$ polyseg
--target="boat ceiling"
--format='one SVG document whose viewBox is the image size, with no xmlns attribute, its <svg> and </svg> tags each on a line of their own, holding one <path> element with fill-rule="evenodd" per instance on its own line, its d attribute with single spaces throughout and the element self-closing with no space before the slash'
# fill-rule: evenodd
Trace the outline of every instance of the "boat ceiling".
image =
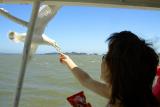
<svg viewBox="0 0 160 107">
<path fill-rule="evenodd" d="M 73 6 L 71 5 L 78 6 L 80 5 L 85 6 L 91 6 L 106 7 L 110 7 L 125 8 L 129 8 L 146 9 L 160 9 L 160 0 L 39 0 L 37 1 L 41 1 L 45 3 L 46 4 L 62 5 L 69 6 Z M 31 4 L 35 1 L 37 0 L 0 0 L 0 3 L 13 4 Z"/>
</svg>

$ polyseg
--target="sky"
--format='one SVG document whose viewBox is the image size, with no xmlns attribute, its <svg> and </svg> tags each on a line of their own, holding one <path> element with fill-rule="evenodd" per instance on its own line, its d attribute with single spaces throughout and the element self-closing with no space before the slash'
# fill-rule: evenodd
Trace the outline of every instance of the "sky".
<svg viewBox="0 0 160 107">
<path fill-rule="evenodd" d="M 147 10 L 116 8 L 103 7 L 75 6 L 64 6 L 59 9 L 56 15 L 49 23 L 46 28 L 44 33 L 51 38 L 57 41 L 61 48 L 63 52 L 78 52 L 95 53 L 102 54 L 107 51 L 107 43 L 105 42 L 109 35 L 115 32 L 119 32 L 125 30 L 131 31 L 148 42 L 153 44 L 153 48 L 158 52 L 160 52 L 160 10 Z M 13 31 L 22 33 L 27 31 L 26 28 L 16 23 L 11 21 L 3 16 L 0 15 L 0 53 L 22 53 L 23 49 L 24 43 L 15 43 L 8 39 L 8 32 Z M 32 9 L 32 5 L 26 4 L 21 5 L 17 4 L 0 4 L 0 8 L 3 8 L 13 15 L 24 20 L 29 21 Z M 55 49 L 50 46 L 40 45 L 36 53 L 45 53 L 56 52 Z"/>
</svg>

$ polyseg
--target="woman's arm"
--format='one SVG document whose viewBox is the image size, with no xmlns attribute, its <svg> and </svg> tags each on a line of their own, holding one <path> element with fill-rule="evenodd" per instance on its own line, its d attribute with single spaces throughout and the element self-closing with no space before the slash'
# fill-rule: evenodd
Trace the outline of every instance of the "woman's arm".
<svg viewBox="0 0 160 107">
<path fill-rule="evenodd" d="M 110 94 L 109 96 L 109 86 L 103 83 L 97 81 L 93 79 L 84 71 L 76 65 L 70 57 L 64 54 L 61 54 L 60 57 L 60 62 L 67 65 L 67 66 L 71 71 L 73 74 L 79 81 L 83 86 L 89 89 L 102 96 L 106 98 L 109 98 Z"/>
</svg>

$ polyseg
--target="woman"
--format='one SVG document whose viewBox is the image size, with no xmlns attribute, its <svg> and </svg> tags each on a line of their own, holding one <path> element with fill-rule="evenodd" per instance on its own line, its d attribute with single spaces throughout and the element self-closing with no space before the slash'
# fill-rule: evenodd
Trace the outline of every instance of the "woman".
<svg viewBox="0 0 160 107">
<path fill-rule="evenodd" d="M 156 72 L 156 68 L 158 64 L 159 61 L 158 56 L 152 48 L 143 40 L 131 32 L 127 31 L 123 31 L 121 32 L 112 34 L 107 40 L 109 43 L 108 50 L 107 54 L 103 56 L 101 66 L 101 77 L 104 81 L 106 83 L 102 83 L 91 78 L 85 71 L 78 67 L 70 57 L 64 54 L 60 54 L 60 59 L 61 63 L 66 64 L 71 71 L 74 75 L 84 87 L 85 87 L 106 98 L 109 98 L 109 102 L 107 106 L 108 107 L 157 107 L 160 105 L 159 104 L 155 97 L 153 96 L 152 91 L 152 85 Z"/>
</svg>

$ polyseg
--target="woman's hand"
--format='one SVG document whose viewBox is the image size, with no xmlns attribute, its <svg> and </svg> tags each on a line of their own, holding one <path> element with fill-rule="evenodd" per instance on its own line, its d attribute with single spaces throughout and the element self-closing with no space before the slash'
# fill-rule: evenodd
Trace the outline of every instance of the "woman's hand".
<svg viewBox="0 0 160 107">
<path fill-rule="evenodd" d="M 74 67 L 78 67 L 77 66 L 74 62 L 69 56 L 64 54 L 60 54 L 59 59 L 62 64 L 66 64 L 69 68 L 70 69 L 72 70 Z"/>
<path fill-rule="evenodd" d="M 59 59 L 62 64 L 66 64 L 72 62 L 73 62 L 71 58 L 67 55 L 63 54 L 60 54 Z"/>
</svg>

